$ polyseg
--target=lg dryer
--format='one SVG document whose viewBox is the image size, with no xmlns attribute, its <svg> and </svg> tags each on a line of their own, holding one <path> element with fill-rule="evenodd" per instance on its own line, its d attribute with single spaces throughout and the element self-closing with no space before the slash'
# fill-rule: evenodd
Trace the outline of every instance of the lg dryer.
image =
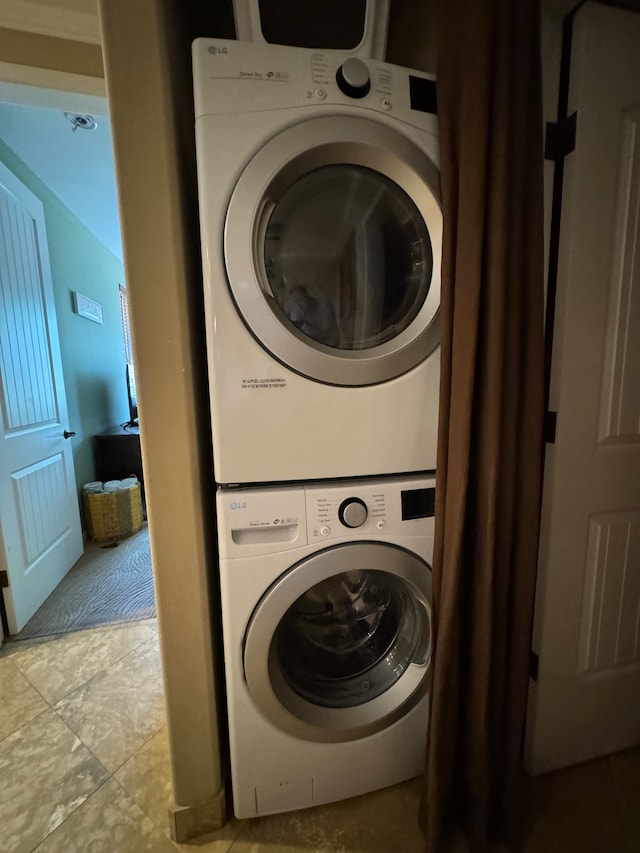
<svg viewBox="0 0 640 853">
<path fill-rule="evenodd" d="M 197 154 L 206 321 L 216 480 L 223 485 L 399 473 L 435 469 L 440 361 L 438 323 L 442 221 L 439 199 L 438 145 L 434 82 L 425 74 L 340 53 L 234 41 L 197 39 L 193 46 Z"/>
<path fill-rule="evenodd" d="M 400 782 L 422 773 L 425 755 L 431 659 L 431 563 L 433 551 L 434 478 L 409 478 L 240 490 L 218 489 L 221 596 L 234 812 L 238 818 L 285 811 L 341 799 Z"/>
</svg>

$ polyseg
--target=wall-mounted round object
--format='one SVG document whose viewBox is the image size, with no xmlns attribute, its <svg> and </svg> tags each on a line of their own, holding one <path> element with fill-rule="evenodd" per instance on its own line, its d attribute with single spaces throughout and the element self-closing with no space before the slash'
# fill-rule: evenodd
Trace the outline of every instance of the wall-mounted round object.
<svg viewBox="0 0 640 853">
<path fill-rule="evenodd" d="M 90 130 L 95 130 L 98 125 L 96 120 L 93 116 L 86 114 L 81 114 L 66 112 L 64 114 L 65 118 L 69 121 L 72 126 L 74 133 L 77 129 Z"/>
</svg>

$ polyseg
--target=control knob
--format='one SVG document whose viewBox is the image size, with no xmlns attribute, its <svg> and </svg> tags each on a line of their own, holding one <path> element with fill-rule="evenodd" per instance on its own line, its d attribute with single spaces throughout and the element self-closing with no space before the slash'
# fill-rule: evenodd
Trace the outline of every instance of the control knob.
<svg viewBox="0 0 640 853">
<path fill-rule="evenodd" d="M 369 71 L 367 66 L 362 60 L 352 57 L 346 60 L 338 69 L 336 75 L 336 79 L 338 86 L 343 93 L 353 98 L 361 98 L 366 96 L 371 88 Z"/>
<path fill-rule="evenodd" d="M 344 500 L 339 508 L 338 515 L 339 519 L 344 526 L 351 528 L 355 528 L 359 527 L 366 521 L 368 514 L 368 510 L 366 504 L 360 499 L 356 497 L 351 497 Z"/>
</svg>

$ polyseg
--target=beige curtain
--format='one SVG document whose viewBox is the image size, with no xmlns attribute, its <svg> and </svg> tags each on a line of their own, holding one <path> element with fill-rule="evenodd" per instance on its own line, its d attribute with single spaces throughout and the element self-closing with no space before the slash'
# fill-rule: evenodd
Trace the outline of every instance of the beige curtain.
<svg viewBox="0 0 640 853">
<path fill-rule="evenodd" d="M 421 817 L 430 853 L 453 849 L 452 838 L 461 835 L 473 853 L 490 850 L 501 841 L 518 848 L 521 762 L 538 539 L 543 415 L 543 299 L 541 74 L 539 52 L 540 8 L 535 0 L 438 0 L 438 97 L 444 225 L 442 317 L 442 374 L 434 578 L 437 633 L 433 680 L 430 736 Z"/>
</svg>

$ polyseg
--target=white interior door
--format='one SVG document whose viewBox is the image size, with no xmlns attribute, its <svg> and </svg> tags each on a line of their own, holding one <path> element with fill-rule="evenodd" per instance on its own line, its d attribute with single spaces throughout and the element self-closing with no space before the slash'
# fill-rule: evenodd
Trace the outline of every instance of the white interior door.
<svg viewBox="0 0 640 853">
<path fill-rule="evenodd" d="M 631 746 L 640 740 L 640 15 L 590 3 L 576 14 L 573 36 L 569 112 L 577 111 L 577 143 L 566 161 L 560 244 L 556 330 L 552 371 L 551 406 L 558 414 L 556 443 L 547 447 L 534 649 L 539 655 L 538 682 L 531 687 L 527 753 L 531 772 L 543 772 Z"/>
<path fill-rule="evenodd" d="M 82 554 L 83 545 L 71 443 L 62 434 L 69 429 L 42 204 L 4 165 L 0 163 L 0 399 L 1 413 L 0 454 L 0 564 L 8 575 L 9 586 L 3 590 L 10 632 L 17 634 Z"/>
</svg>

